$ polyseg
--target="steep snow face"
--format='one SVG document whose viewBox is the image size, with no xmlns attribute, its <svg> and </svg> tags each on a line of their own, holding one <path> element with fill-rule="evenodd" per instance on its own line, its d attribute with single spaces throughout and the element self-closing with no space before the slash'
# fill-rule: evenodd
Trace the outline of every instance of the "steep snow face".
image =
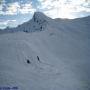
<svg viewBox="0 0 90 90">
<path fill-rule="evenodd" d="M 18 90 L 89 90 L 90 88 L 90 30 L 89 26 L 90 20 L 86 18 L 79 19 L 67 21 L 68 20 L 52 20 L 40 13 L 37 16 L 37 12 L 32 19 L 32 20 L 17 27 L 17 29 L 23 31 L 23 27 L 27 28 L 27 30 L 35 30 L 35 28 L 33 28 L 33 25 L 36 25 L 38 29 L 36 32 L 31 33 L 19 32 L 4 34 L 0 34 L 0 87 L 7 87 L 7 86 L 11 88 L 15 86 L 18 87 Z M 39 21 L 39 22 L 44 20 L 48 23 L 44 24 L 46 26 L 43 31 L 39 30 L 37 22 L 37 17 Z M 41 18 L 38 18 L 38 16 L 42 16 Z M 85 23 L 89 23 L 86 26 Z M 29 63 L 26 62 L 30 61 L 29 62 Z"/>
</svg>

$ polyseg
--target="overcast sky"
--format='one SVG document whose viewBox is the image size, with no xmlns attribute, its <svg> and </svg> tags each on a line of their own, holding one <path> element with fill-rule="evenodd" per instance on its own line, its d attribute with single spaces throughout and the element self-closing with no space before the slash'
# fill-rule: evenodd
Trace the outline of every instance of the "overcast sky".
<svg viewBox="0 0 90 90">
<path fill-rule="evenodd" d="M 50 17 L 53 18 L 70 18 L 70 19 L 82 17 L 90 15 L 90 0 L 0 0 L 0 28 L 5 28 L 7 26 L 15 26 L 24 22 L 32 18 L 33 13 L 37 11 L 43 12 L 44 13 Z"/>
</svg>

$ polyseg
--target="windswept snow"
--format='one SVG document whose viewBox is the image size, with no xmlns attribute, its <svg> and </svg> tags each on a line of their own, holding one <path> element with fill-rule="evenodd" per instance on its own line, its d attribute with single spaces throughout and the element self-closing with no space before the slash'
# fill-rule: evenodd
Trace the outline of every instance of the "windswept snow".
<svg viewBox="0 0 90 90">
<path fill-rule="evenodd" d="M 38 12 L 34 14 L 33 19 L 23 24 L 18 26 L 17 28 L 5 30 L 0 32 L 0 83 L 0 87 L 1 87 L 10 86 L 8 87 L 17 86 L 19 90 L 90 90 L 90 29 L 90 17 L 72 20 L 63 20 L 59 19 L 53 20 L 41 13 Z M 12 31 L 10 30 L 14 30 L 14 33 L 8 33 Z M 27 60 L 31 61 L 29 62 L 31 63 L 27 63 Z M 37 57 L 37 55 L 39 57 L 39 61 Z M 15 32 L 18 31 L 20 32 Z M 29 33 L 32 32 L 34 33 Z M 6 34 L 1 34 L 4 33 Z"/>
</svg>

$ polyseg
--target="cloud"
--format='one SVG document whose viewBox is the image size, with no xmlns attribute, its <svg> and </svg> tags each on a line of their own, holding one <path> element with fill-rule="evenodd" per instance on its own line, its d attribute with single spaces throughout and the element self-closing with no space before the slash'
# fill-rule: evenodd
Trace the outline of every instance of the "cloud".
<svg viewBox="0 0 90 90">
<path fill-rule="evenodd" d="M 17 14 L 20 7 L 19 3 L 17 2 L 13 3 L 8 4 L 8 6 L 7 6 L 5 14 L 12 15 Z"/>
<path fill-rule="evenodd" d="M 2 3 L 0 6 L 0 15 L 12 15 L 23 14 L 32 13 L 37 9 L 33 8 L 31 1 L 30 3 L 21 4 L 18 2 L 14 2 L 12 3 L 7 3 L 9 4 Z M 4 10 L 3 11 L 3 9 L 4 9 Z"/>
<path fill-rule="evenodd" d="M 0 28 L 2 28 L 2 29 L 6 27 L 7 26 L 13 26 L 11 25 L 15 24 L 16 20 L 7 20 L 5 21 L 0 21 Z"/>
<path fill-rule="evenodd" d="M 41 11 L 53 18 L 72 18 L 76 17 L 71 13 L 85 12 L 89 13 L 90 11 L 90 0 L 38 0 L 34 1 L 30 0 L 30 1 L 25 3 L 15 2 L 10 3 L 10 2 L 6 4 L 5 0 L 2 0 L 2 2 L 0 6 L 0 15 L 13 15 L 22 14 L 26 14 L 31 13 L 31 14 L 35 12 L 36 11 Z M 34 3 L 36 3 L 37 6 L 36 7 Z"/>
<path fill-rule="evenodd" d="M 19 12 L 22 14 L 32 13 L 36 11 L 36 9 L 32 7 L 32 3 L 27 3 L 29 4 L 24 4 L 20 7 Z"/>
<path fill-rule="evenodd" d="M 37 7 L 41 9 L 39 10 L 41 10 L 48 15 L 53 17 L 54 18 L 58 17 L 59 18 L 75 18 L 75 16 L 71 13 L 78 13 L 79 11 L 79 13 L 84 11 L 89 13 L 90 11 L 90 0 L 77 0 L 79 1 L 75 0 L 38 0 L 41 4 L 41 6 Z"/>
<path fill-rule="evenodd" d="M 12 15 L 17 14 L 20 7 L 19 3 L 17 2 L 13 2 L 15 3 L 9 3 L 7 4 L 3 3 L 0 9 L 0 14 L 3 15 Z"/>
<path fill-rule="evenodd" d="M 4 6 L 0 5 L 0 11 L 4 8 L 2 7 Z"/>
</svg>

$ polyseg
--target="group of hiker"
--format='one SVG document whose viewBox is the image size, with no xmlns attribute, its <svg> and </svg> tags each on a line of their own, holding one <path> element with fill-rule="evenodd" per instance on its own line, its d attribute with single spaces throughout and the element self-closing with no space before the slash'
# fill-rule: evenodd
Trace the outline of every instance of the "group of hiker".
<svg viewBox="0 0 90 90">
<path fill-rule="evenodd" d="M 27 63 L 30 64 L 32 62 L 28 59 L 27 58 Z M 40 62 L 40 59 L 38 55 L 37 58 L 38 62 Z"/>
</svg>

